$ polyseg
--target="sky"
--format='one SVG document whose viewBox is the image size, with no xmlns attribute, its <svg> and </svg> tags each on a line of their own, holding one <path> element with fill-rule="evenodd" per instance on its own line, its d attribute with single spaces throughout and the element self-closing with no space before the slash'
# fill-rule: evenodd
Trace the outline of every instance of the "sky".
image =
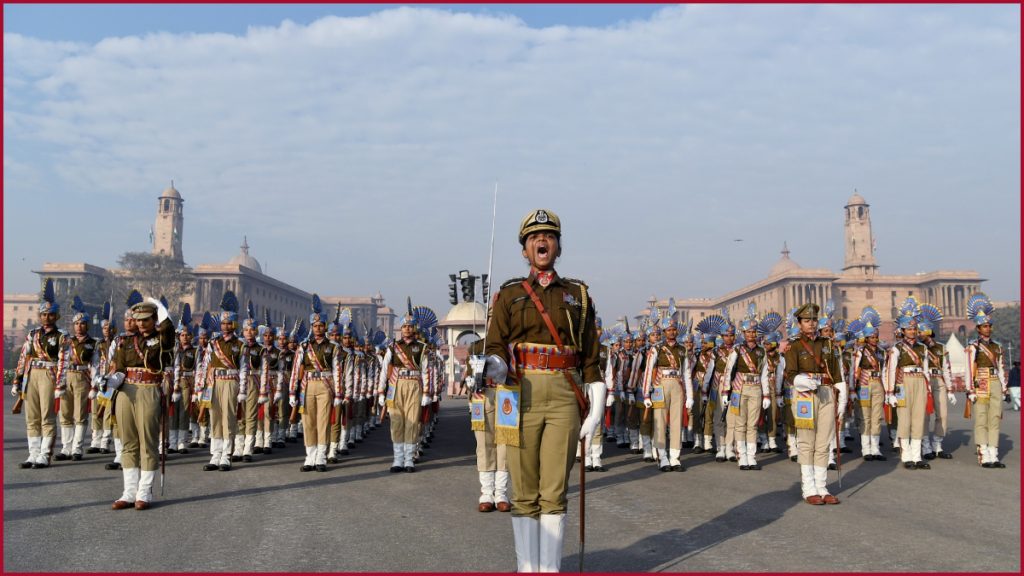
<svg viewBox="0 0 1024 576">
<path fill-rule="evenodd" d="M 972 268 L 987 280 L 982 287 L 995 300 L 1020 299 L 1020 7 L 1016 5 L 548 6 L 222 5 L 77 6 L 8 4 L 4 6 L 4 292 L 38 291 L 36 269 L 45 261 L 113 266 L 123 251 L 147 251 L 158 196 L 172 181 L 185 199 L 184 251 L 187 264 L 222 263 L 237 254 L 244 235 L 265 272 L 307 291 L 330 295 L 370 295 L 380 290 L 394 307 L 406 299 L 447 311 L 447 275 L 463 268 L 487 272 L 493 189 L 499 187 L 493 269 L 494 284 L 527 271 L 515 236 L 522 216 L 541 207 L 560 215 L 563 227 L 562 275 L 585 280 L 604 319 L 637 312 L 649 297 L 716 297 L 764 278 L 787 241 L 792 259 L 805 267 L 839 270 L 843 263 L 843 206 L 856 189 L 871 206 L 880 274 Z M 41 217 L 58 232 L 39 233 Z"/>
</svg>

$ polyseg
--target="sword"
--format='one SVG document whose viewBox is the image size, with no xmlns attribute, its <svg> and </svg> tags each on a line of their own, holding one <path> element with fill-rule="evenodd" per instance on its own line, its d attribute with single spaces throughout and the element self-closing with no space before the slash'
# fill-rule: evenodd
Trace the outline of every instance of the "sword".
<svg viewBox="0 0 1024 576">
<path fill-rule="evenodd" d="M 492 208 L 492 229 L 489 254 L 488 272 L 487 277 L 490 282 L 493 265 L 493 249 L 495 233 L 498 184 L 496 181 L 494 192 Z M 481 365 L 479 374 L 474 374 L 472 379 L 473 384 L 471 392 L 477 391 L 482 389 L 486 381 L 486 361 L 482 362 L 477 361 Z M 486 348 L 490 317 L 489 312 L 489 303 L 484 301 L 485 311 L 485 322 L 483 344 L 479 357 L 486 358 Z"/>
<path fill-rule="evenodd" d="M 584 565 L 585 543 L 585 467 L 583 463 L 584 458 L 581 458 L 579 467 L 580 473 L 580 532 L 579 534 L 580 548 L 578 564 L 578 571 L 583 574 Z M 585 438 L 580 438 L 580 444 L 581 454 L 585 454 L 589 447 L 586 446 Z"/>
<path fill-rule="evenodd" d="M 163 396 L 164 408 L 161 412 L 161 426 L 162 438 L 160 456 L 161 454 L 161 468 L 160 479 L 161 497 L 164 497 L 166 461 L 167 454 L 168 434 L 167 428 L 168 420 L 167 415 L 170 408 L 167 395 Z"/>
</svg>

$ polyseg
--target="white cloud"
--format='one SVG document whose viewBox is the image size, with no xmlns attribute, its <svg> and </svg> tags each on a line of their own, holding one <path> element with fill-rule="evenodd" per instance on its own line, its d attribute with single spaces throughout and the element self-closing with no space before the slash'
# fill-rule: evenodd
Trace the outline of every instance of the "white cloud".
<svg viewBox="0 0 1024 576">
<path fill-rule="evenodd" d="M 841 204 L 856 186 L 876 205 L 876 216 L 918 205 L 936 192 L 951 201 L 969 184 L 991 202 L 1014 202 L 1019 183 L 1019 7 L 774 6 L 770 7 L 683 6 L 665 8 L 650 18 L 603 28 L 565 27 L 531 28 L 515 17 L 401 7 L 358 18 L 327 17 L 312 23 L 250 28 L 245 35 L 196 34 L 109 38 L 92 45 L 47 42 L 5 33 L 5 193 L 28 202 L 40 191 L 71 202 L 90 197 L 147 230 L 151 200 L 172 176 L 187 199 L 186 256 L 195 263 L 227 258 L 243 232 L 295 285 L 332 292 L 402 291 L 409 282 L 398 263 L 379 271 L 382 255 L 361 245 L 338 249 L 347 264 L 366 269 L 367 283 L 340 272 L 310 272 L 294 255 L 310 237 L 331 246 L 337 226 L 353 238 L 378 238 L 374 245 L 405 252 L 404 233 L 432 239 L 407 248 L 410 260 L 431 243 L 437 251 L 423 256 L 436 274 L 413 281 L 420 287 L 434 283 L 441 302 L 447 271 L 470 263 L 442 251 L 486 238 L 490 188 L 496 178 L 503 185 L 504 251 L 522 212 L 542 204 L 562 213 L 580 275 L 613 259 L 628 276 L 647 277 L 664 265 L 664 257 L 636 253 L 607 239 L 624 229 L 667 247 L 680 243 L 678 271 L 658 271 L 653 289 L 660 294 L 715 295 L 762 276 L 786 237 L 802 265 L 839 267 Z M 724 253 L 737 265 L 695 276 L 686 263 L 707 263 L 704 240 L 741 233 L 765 245 Z M 616 307 L 645 298 L 630 282 L 603 289 Z M 805 229 L 828 242 L 801 242 L 789 219 L 793 214 L 818 216 Z M 950 244 L 942 268 L 971 266 L 972 251 Z M 908 262 L 893 252 L 881 257 L 893 272 L 909 272 Z M 934 215 L 939 228 L 957 225 L 958 210 Z M 67 260 L 56 246 L 36 259 Z M 48 172 L 48 186 L 22 175 Z M 811 200 L 812 211 L 779 209 Z M 521 262 L 515 254 L 506 272 L 515 272 Z M 83 246 L 106 255 L 109 246 Z"/>
</svg>

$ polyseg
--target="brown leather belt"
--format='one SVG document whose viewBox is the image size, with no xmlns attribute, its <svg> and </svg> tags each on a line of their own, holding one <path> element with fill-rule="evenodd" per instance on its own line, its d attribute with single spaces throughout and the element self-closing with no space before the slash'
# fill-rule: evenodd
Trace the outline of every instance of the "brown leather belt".
<svg viewBox="0 0 1024 576">
<path fill-rule="evenodd" d="M 129 383 L 138 384 L 160 384 L 163 380 L 163 372 L 151 373 L 145 369 L 136 369 L 130 368 L 126 370 L 126 379 Z"/>
<path fill-rule="evenodd" d="M 552 353 L 546 352 L 535 351 L 520 348 L 516 350 L 516 354 L 517 364 L 527 370 L 560 370 L 573 369 L 577 367 L 577 358 L 575 352 L 570 350 Z"/>
</svg>

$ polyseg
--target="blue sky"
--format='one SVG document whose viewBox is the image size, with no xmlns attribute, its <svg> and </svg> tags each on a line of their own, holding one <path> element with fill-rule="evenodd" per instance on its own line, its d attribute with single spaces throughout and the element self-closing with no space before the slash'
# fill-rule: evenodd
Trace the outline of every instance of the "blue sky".
<svg viewBox="0 0 1024 576">
<path fill-rule="evenodd" d="M 392 304 L 406 297 L 445 310 L 447 274 L 465 267 L 481 273 L 486 267 L 493 185 L 500 182 L 494 278 L 508 278 L 524 269 L 514 235 L 527 211 L 543 206 L 561 215 L 565 231 L 562 273 L 586 279 L 605 318 L 638 310 L 649 296 L 686 298 L 719 296 L 765 277 L 786 240 L 795 261 L 808 268 L 841 269 L 843 253 L 842 207 L 855 189 L 871 204 L 881 274 L 904 274 L 943 269 L 977 269 L 993 299 L 1019 299 L 1020 255 L 1020 6 L 499 6 L 495 7 L 229 6 L 4 6 L 4 291 L 35 291 L 39 280 L 29 271 L 45 261 L 83 261 L 110 267 L 124 250 L 146 250 L 157 197 L 173 178 L 185 199 L 184 252 L 189 265 L 223 262 L 237 254 L 243 234 L 268 272 L 310 292 L 357 295 L 382 291 Z M 34 218 L 43 208 L 61 233 L 40 237 Z M 310 241 L 324 248 L 330 258 L 309 252 Z"/>
</svg>

